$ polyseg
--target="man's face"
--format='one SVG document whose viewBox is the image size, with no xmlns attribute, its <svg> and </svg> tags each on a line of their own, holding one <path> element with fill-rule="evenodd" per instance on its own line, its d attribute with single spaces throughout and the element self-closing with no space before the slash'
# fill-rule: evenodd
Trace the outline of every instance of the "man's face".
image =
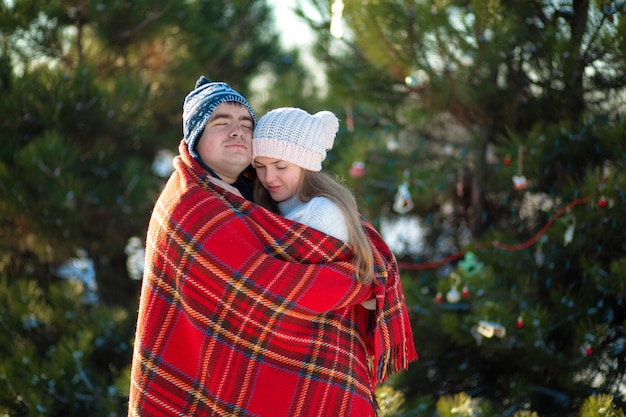
<svg viewBox="0 0 626 417">
<path fill-rule="evenodd" d="M 213 112 L 196 146 L 196 150 L 204 163 L 216 172 L 218 176 L 228 183 L 234 183 L 241 172 L 250 165 L 252 154 L 251 142 L 253 130 L 253 119 L 246 107 L 235 102 L 226 102 L 219 105 Z"/>
</svg>

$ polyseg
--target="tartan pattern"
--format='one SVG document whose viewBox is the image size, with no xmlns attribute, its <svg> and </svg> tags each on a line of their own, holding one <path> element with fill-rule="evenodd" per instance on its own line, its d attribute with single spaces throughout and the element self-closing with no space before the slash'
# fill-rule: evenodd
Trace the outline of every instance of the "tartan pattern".
<svg viewBox="0 0 626 417">
<path fill-rule="evenodd" d="M 290 221 L 214 186 L 181 141 L 180 156 L 175 159 L 175 171 L 157 201 L 150 222 L 146 245 L 146 267 L 140 301 L 131 375 L 128 416 L 374 416 L 377 412 L 375 385 L 417 358 L 395 261 L 381 237 L 368 222 L 363 224 L 375 249 L 378 285 L 364 286 L 357 281 L 347 244 L 301 224 Z M 359 303 L 373 296 L 378 300 L 376 312 L 365 310 Z"/>
</svg>

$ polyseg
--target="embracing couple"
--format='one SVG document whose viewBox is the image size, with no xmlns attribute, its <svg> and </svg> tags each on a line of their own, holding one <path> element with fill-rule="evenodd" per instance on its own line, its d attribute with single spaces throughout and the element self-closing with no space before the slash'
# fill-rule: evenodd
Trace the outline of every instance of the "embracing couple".
<svg viewBox="0 0 626 417">
<path fill-rule="evenodd" d="M 325 110 L 312 114 L 297 108 L 274 108 L 258 120 L 245 98 L 227 84 L 201 77 L 183 103 L 183 134 L 173 172 L 156 203 L 149 224 L 146 243 L 146 259 L 134 347 L 128 416 L 377 416 L 378 410 L 374 388 L 391 374 L 404 369 L 417 357 L 395 258 L 375 228 L 359 213 L 353 195 L 345 186 L 321 171 L 321 164 L 332 147 L 340 123 L 335 115 Z"/>
</svg>

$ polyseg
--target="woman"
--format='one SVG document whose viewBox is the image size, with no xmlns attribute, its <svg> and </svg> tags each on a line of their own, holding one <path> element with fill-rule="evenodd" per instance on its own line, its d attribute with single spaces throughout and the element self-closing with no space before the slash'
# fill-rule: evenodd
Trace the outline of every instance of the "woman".
<svg viewBox="0 0 626 417">
<path fill-rule="evenodd" d="M 299 108 L 279 108 L 270 111 L 261 118 L 255 128 L 252 142 L 253 164 L 256 170 L 258 182 L 255 186 L 254 195 L 255 202 L 289 219 L 316 229 L 342 241 L 349 243 L 357 269 L 357 277 L 360 282 L 373 285 L 376 298 L 360 303 L 365 309 L 355 306 L 342 316 L 342 321 L 353 323 L 358 335 L 358 343 L 351 347 L 355 365 L 353 375 L 360 385 L 369 386 L 373 397 L 376 384 L 385 379 L 390 373 L 404 368 L 417 357 L 411 340 L 405 340 L 412 335 L 409 327 L 396 332 L 388 341 L 389 334 L 379 329 L 390 311 L 403 311 L 406 316 L 406 308 L 395 259 L 381 237 L 359 212 L 353 195 L 343 184 L 321 171 L 327 150 L 331 149 L 339 126 L 338 118 L 330 111 L 322 111 L 312 115 Z M 402 346 L 402 352 L 395 358 L 389 355 L 389 346 Z M 360 365 L 365 363 L 369 368 L 369 375 L 358 371 Z"/>
<path fill-rule="evenodd" d="M 298 221 L 351 244 L 358 271 L 359 282 L 370 284 L 373 278 L 373 257 L 372 250 L 361 226 L 361 218 L 354 196 L 343 184 L 321 171 L 321 164 L 326 156 L 326 150 L 332 147 L 339 124 L 337 117 L 329 111 L 322 111 L 312 115 L 299 108 L 281 108 L 270 111 L 261 119 L 253 137 L 253 165 L 256 169 L 261 186 L 256 186 L 254 198 L 256 202 L 277 212 L 287 218 Z"/>
</svg>

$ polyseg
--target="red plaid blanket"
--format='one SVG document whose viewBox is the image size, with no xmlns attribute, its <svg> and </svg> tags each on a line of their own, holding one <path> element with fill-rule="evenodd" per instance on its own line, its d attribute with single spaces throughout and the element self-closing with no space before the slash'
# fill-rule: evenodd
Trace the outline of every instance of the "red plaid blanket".
<svg viewBox="0 0 626 417">
<path fill-rule="evenodd" d="M 364 286 L 356 280 L 348 245 L 301 224 L 287 220 L 212 184 L 181 142 L 181 155 L 175 159 L 175 171 L 155 205 L 147 235 L 146 264 L 133 357 L 128 416 L 372 416 L 376 414 L 375 386 L 393 372 L 406 368 L 416 355 L 395 259 L 375 229 L 365 221 L 364 226 L 375 248 L 378 285 Z M 377 311 L 368 311 L 358 304 L 374 295 L 377 300 Z"/>
</svg>

